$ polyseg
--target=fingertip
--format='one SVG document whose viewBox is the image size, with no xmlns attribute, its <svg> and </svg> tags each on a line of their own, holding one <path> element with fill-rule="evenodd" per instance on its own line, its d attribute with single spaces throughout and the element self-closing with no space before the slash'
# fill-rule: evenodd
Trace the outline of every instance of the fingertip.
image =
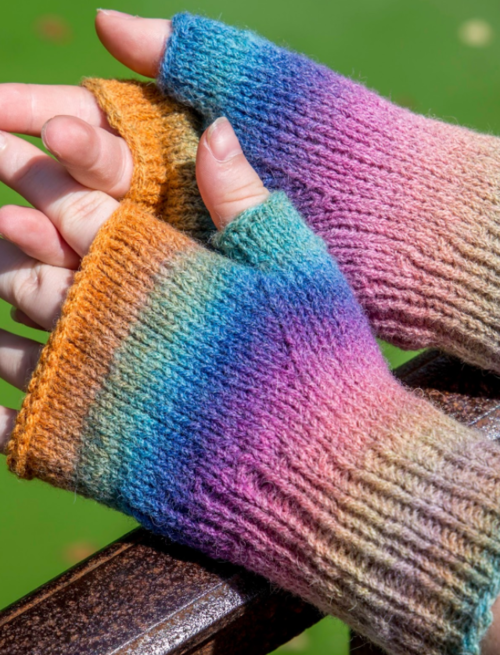
<svg viewBox="0 0 500 655">
<path fill-rule="evenodd" d="M 7 454 L 9 440 L 15 425 L 17 415 L 17 411 L 6 407 L 0 406 L 0 454 Z"/>
<path fill-rule="evenodd" d="M 101 42 L 113 57 L 137 73 L 152 78 L 156 77 L 165 48 L 166 42 L 172 32 L 171 21 L 164 19 L 152 19 L 135 16 L 112 10 L 99 9 L 95 21 L 96 32 Z"/>
<path fill-rule="evenodd" d="M 94 133 L 92 127 L 82 120 L 73 116 L 55 116 L 47 121 L 43 126 L 41 132 L 41 138 L 45 148 L 62 162 L 69 163 L 80 159 L 81 152 L 83 151 L 88 153 L 91 148 L 91 144 Z"/>
<path fill-rule="evenodd" d="M 80 263 L 80 258 L 66 242 L 49 218 L 44 214 L 35 208 L 13 205 L 3 205 L 0 209 L 0 229 L 3 239 L 13 244 L 26 255 L 51 266 L 63 267 L 76 270 Z"/>
<path fill-rule="evenodd" d="M 128 19 L 132 19 L 138 17 L 131 14 L 117 10 L 100 8 L 97 8 L 97 17 L 104 15 L 105 16 L 116 16 L 117 18 Z"/>
<path fill-rule="evenodd" d="M 10 316 L 12 320 L 16 323 L 35 329 L 40 330 L 45 330 L 41 326 L 34 321 L 22 311 L 18 308 L 13 306 L 10 311 Z"/>
<path fill-rule="evenodd" d="M 51 118 L 42 126 L 41 130 L 40 135 L 43 145 L 47 151 L 55 156 L 59 159 L 60 155 L 59 149 L 57 146 L 58 135 L 57 134 L 57 130 L 54 130 L 53 122 L 54 118 Z"/>
<path fill-rule="evenodd" d="M 95 127 L 80 119 L 72 116 L 57 116 L 46 122 L 41 131 L 42 141 L 49 152 L 53 154 L 71 176 L 75 180 L 87 188 L 102 191 L 116 198 L 121 198 L 129 191 L 134 165 L 132 154 L 124 140 L 99 127 Z"/>
</svg>

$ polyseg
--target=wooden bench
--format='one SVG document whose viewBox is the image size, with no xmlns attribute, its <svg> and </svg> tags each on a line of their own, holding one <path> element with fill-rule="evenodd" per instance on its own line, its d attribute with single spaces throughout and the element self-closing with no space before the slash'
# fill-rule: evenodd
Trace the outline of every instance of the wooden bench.
<svg viewBox="0 0 500 655">
<path fill-rule="evenodd" d="M 137 529 L 27 596 L 0 613 L 0 655 L 193 655 L 223 655 L 228 654 L 265 655 L 322 618 L 317 610 L 287 593 L 277 589 L 261 578 L 231 565 L 212 561 L 191 550 L 173 544 L 142 529 Z M 417 388 L 428 398 L 461 421 L 485 431 L 492 438 L 500 437 L 500 378 L 477 370 L 431 350 L 395 371 L 401 380 L 410 387 Z M 357 635 L 351 635 L 351 651 L 359 655 L 374 655 L 382 653 Z"/>
</svg>

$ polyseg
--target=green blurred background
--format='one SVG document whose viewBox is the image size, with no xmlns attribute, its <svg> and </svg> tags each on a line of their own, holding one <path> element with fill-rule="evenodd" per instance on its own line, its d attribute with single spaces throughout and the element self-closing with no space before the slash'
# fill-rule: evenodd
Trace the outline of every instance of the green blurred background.
<svg viewBox="0 0 500 655">
<path fill-rule="evenodd" d="M 245 3 L 226 0 L 189 1 L 124 0 L 108 3 L 108 7 L 146 16 L 170 17 L 175 12 L 186 9 L 257 30 L 274 41 L 285 44 L 369 85 L 394 101 L 422 113 L 493 133 L 500 133 L 500 6 L 497 0 L 357 0 L 330 2 L 323 0 L 257 0 Z M 0 609 L 134 527 L 132 520 L 74 495 L 36 482 L 17 481 L 1 464 L 0 477 Z M 21 82 L 77 84 L 82 76 L 130 76 L 129 72 L 107 54 L 94 34 L 93 24 L 96 8 L 89 0 L 75 2 L 27 0 L 21 4 L 3 3 L 0 30 L 0 82 Z M 326 619 L 281 649 L 285 652 L 338 655 L 347 653 L 347 629 L 332 619 Z M 10 320 L 8 305 L 0 305 L 0 326 L 42 340 L 41 333 L 20 328 Z M 4 383 L 0 387 L 0 404 L 18 408 L 22 394 Z M 394 366 L 413 356 L 382 344 L 388 360 Z M 24 202 L 8 189 L 0 185 L 0 204 Z"/>
</svg>

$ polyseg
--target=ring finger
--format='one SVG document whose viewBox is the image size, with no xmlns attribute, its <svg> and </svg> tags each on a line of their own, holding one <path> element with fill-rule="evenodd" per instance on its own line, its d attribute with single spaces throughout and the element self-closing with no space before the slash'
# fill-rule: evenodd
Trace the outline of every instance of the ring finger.
<svg viewBox="0 0 500 655">
<path fill-rule="evenodd" d="M 33 340 L 16 335 L 0 329 L 0 378 L 19 389 L 25 390 L 38 361 L 43 345 Z"/>
<path fill-rule="evenodd" d="M 40 211 L 30 207 L 11 205 L 6 205 L 0 208 L 0 233 L 4 238 L 15 244 L 27 255 L 47 264 L 75 269 L 79 266 L 80 258 L 71 247 L 67 244 L 51 221 Z"/>
<path fill-rule="evenodd" d="M 74 179 L 88 188 L 103 191 L 115 198 L 122 198 L 129 191 L 133 170 L 133 162 L 132 155 L 124 139 L 114 135 L 105 129 L 93 126 L 80 119 L 70 116 L 57 116 L 46 123 L 42 131 L 42 139 L 45 146 L 64 166 Z"/>
<path fill-rule="evenodd" d="M 52 330 L 61 310 L 62 304 L 74 277 L 74 272 L 64 268 L 47 265 L 27 256 L 16 246 L 6 241 L 0 241 L 0 297 L 18 308 L 37 324 L 47 330 Z"/>
</svg>

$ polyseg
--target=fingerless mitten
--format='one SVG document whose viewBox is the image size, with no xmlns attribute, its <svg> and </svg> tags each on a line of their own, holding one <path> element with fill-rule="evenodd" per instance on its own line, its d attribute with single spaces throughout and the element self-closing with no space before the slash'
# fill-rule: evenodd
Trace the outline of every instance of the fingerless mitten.
<svg viewBox="0 0 500 655">
<path fill-rule="evenodd" d="M 404 389 L 390 375 L 363 314 L 323 241 L 312 233 L 283 192 L 274 193 L 264 204 L 248 210 L 211 240 L 210 250 L 147 211 L 135 187 L 99 231 L 75 278 L 58 321 L 33 376 L 9 445 L 9 467 L 21 477 L 38 478 L 97 500 L 130 515 L 150 529 L 215 557 L 241 564 L 342 619 L 393 654 L 410 655 L 476 654 L 491 617 L 490 607 L 499 592 L 500 538 L 500 446 L 465 428 Z"/>
<path fill-rule="evenodd" d="M 173 20 L 173 32 L 167 46 L 157 82 L 164 91 L 202 113 L 206 124 L 223 114 L 232 122 L 246 155 L 269 188 L 285 190 L 311 227 L 325 239 L 379 336 L 403 348 L 438 347 L 482 367 L 500 372 L 500 245 L 499 195 L 500 139 L 421 116 L 397 106 L 364 87 L 300 55 L 278 47 L 255 34 L 189 14 L 177 14 Z"/>
<path fill-rule="evenodd" d="M 201 119 L 193 110 L 171 98 L 164 97 L 155 85 L 133 80 L 86 78 L 81 84 L 92 92 L 110 124 L 128 144 L 134 164 L 130 189 L 124 198 L 197 239 L 206 241 L 215 228 L 199 194 L 195 172 L 196 156 L 201 129 Z"/>
</svg>

